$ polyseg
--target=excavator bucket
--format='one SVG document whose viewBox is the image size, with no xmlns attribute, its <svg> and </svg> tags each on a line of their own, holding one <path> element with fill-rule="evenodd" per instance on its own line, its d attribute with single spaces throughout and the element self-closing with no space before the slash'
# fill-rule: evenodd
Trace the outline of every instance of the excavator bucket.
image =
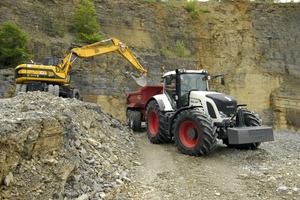
<svg viewBox="0 0 300 200">
<path fill-rule="evenodd" d="M 125 76 L 127 77 L 130 76 L 133 78 L 138 85 L 143 87 L 147 85 L 147 81 L 146 77 L 142 75 L 142 74 L 138 76 L 132 73 L 126 72 Z"/>
<path fill-rule="evenodd" d="M 135 81 L 137 84 L 143 87 L 147 85 L 147 81 L 146 77 L 142 76 L 138 77 L 136 77 L 132 75 L 131 76 Z"/>
</svg>

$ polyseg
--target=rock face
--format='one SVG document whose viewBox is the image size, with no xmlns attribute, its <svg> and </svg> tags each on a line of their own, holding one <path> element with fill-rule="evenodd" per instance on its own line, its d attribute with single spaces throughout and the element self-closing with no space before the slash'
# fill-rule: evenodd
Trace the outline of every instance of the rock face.
<svg viewBox="0 0 300 200">
<path fill-rule="evenodd" d="M 297 38 L 300 31 L 300 5 L 299 4 L 288 4 L 282 7 L 278 5 L 271 8 L 269 8 L 265 5 L 256 5 L 252 12 L 254 17 L 253 22 L 254 32 L 257 39 L 259 59 L 258 60 L 261 67 L 265 73 L 272 77 L 273 82 L 269 82 L 270 85 L 274 84 L 276 87 L 270 94 L 270 109 L 273 110 L 274 124 L 276 128 L 287 129 L 293 129 L 300 130 L 299 122 L 300 112 L 300 58 L 300 42 Z"/>
<path fill-rule="evenodd" d="M 89 197 L 97 199 L 108 197 L 115 191 L 120 189 L 126 182 L 130 181 L 130 173 L 136 163 L 138 163 L 134 138 L 131 131 L 109 115 L 103 112 L 100 106 L 90 103 L 86 103 L 72 99 L 65 99 L 52 96 L 46 93 L 38 92 L 19 94 L 13 98 L 0 100 L 0 192 L 0 199 L 66 199 Z"/>
<path fill-rule="evenodd" d="M 198 3 L 199 14 L 197 18 L 192 18 L 190 13 L 185 10 L 181 3 L 149 3 L 138 1 L 105 0 L 103 1 L 94 1 L 103 38 L 116 37 L 128 45 L 144 67 L 148 70 L 149 84 L 160 84 L 161 71 L 160 67 L 165 66 L 169 69 L 181 68 L 192 69 L 196 67 L 207 68 L 211 74 L 224 74 L 226 79 L 226 86 L 222 86 L 217 82 L 213 82 L 211 89 L 217 90 L 236 97 L 239 103 L 246 103 L 250 109 L 260 114 L 264 123 L 279 129 L 285 129 L 300 130 L 298 119 L 300 117 L 299 100 L 300 53 L 298 35 L 300 28 L 300 4 L 262 4 L 245 1 L 233 1 Z M 75 44 L 82 45 L 71 36 L 67 31 L 65 37 L 49 37 L 44 29 L 46 13 L 38 11 L 51 7 L 52 12 L 47 14 L 58 20 L 65 29 L 70 22 L 72 12 L 79 1 L 30 1 L 24 0 L 14 7 L 10 0 L 3 0 L 0 4 L 0 22 L 9 21 L 16 23 L 30 35 L 32 43 L 29 47 L 30 52 L 36 56 L 36 61 L 48 56 L 62 56 L 69 47 Z M 108 99 L 115 98 L 120 104 L 124 104 L 124 92 L 139 89 L 133 81 L 125 78 L 123 74 L 126 70 L 135 71 L 126 60 L 116 53 L 111 53 L 86 60 L 77 60 L 72 69 L 72 84 L 79 89 L 86 99 L 100 101 L 103 95 L 108 96 Z M 114 105 L 107 103 L 113 116 L 123 121 L 125 113 L 114 112 Z M 0 86 L 2 96 L 7 95 L 10 86 Z M 19 13 L 29 13 L 25 16 Z"/>
</svg>

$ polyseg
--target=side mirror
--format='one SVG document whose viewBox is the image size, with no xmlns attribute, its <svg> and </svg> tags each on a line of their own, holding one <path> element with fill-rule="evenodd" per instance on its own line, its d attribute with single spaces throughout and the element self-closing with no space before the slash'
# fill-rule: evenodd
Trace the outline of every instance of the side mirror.
<svg viewBox="0 0 300 200">
<path fill-rule="evenodd" d="M 205 75 L 202 79 L 202 81 L 206 81 L 211 79 L 211 76 L 207 75 Z"/>
<path fill-rule="evenodd" d="M 225 85 L 225 81 L 223 75 L 221 78 L 221 85 Z"/>
</svg>

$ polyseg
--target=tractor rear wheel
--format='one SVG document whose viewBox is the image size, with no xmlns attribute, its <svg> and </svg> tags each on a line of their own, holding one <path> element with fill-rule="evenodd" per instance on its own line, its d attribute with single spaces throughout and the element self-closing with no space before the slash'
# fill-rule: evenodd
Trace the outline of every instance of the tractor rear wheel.
<svg viewBox="0 0 300 200">
<path fill-rule="evenodd" d="M 246 109 L 243 109 L 243 116 L 245 121 L 244 123 L 247 127 L 254 126 L 259 126 L 261 125 L 261 121 L 258 116 L 254 113 Z M 255 143 L 239 144 L 229 144 L 228 142 L 228 138 L 227 138 L 223 140 L 223 143 L 227 145 L 227 146 L 231 148 L 242 149 L 253 149 L 253 150 L 258 148 L 258 145 L 259 147 L 261 143 L 259 142 Z M 237 119 L 237 125 L 238 123 L 238 117 Z"/>
<path fill-rule="evenodd" d="M 165 121 L 164 112 L 160 111 L 158 103 L 154 100 L 148 104 L 146 112 L 146 125 L 147 133 L 148 137 L 151 142 L 156 144 L 161 143 L 166 143 L 171 141 L 172 139 L 166 132 L 164 127 Z"/>
<path fill-rule="evenodd" d="M 217 142 L 216 137 L 217 139 L 217 134 L 213 127 L 213 121 L 209 116 L 194 109 L 185 110 L 178 114 L 173 125 L 173 130 L 175 143 L 178 149 L 181 153 L 186 154 L 192 156 L 200 156 L 209 154 L 215 147 Z"/>
<path fill-rule="evenodd" d="M 128 109 L 127 112 L 126 117 L 127 115 L 127 125 L 134 131 L 139 131 L 141 128 L 141 113 L 137 110 L 132 110 Z"/>
</svg>

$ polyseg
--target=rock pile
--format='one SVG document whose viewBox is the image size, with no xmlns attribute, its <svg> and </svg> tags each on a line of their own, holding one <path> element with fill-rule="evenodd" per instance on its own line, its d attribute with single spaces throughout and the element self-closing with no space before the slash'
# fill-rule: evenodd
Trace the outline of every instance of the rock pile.
<svg viewBox="0 0 300 200">
<path fill-rule="evenodd" d="M 102 111 L 99 105 L 79 101 L 75 99 L 65 99 L 41 92 L 31 92 L 20 94 L 12 98 L 0 100 L 0 199 L 100 199 L 113 197 L 121 190 L 123 185 L 130 181 L 130 175 L 135 165 L 139 165 L 133 134 L 128 128 Z"/>
</svg>

